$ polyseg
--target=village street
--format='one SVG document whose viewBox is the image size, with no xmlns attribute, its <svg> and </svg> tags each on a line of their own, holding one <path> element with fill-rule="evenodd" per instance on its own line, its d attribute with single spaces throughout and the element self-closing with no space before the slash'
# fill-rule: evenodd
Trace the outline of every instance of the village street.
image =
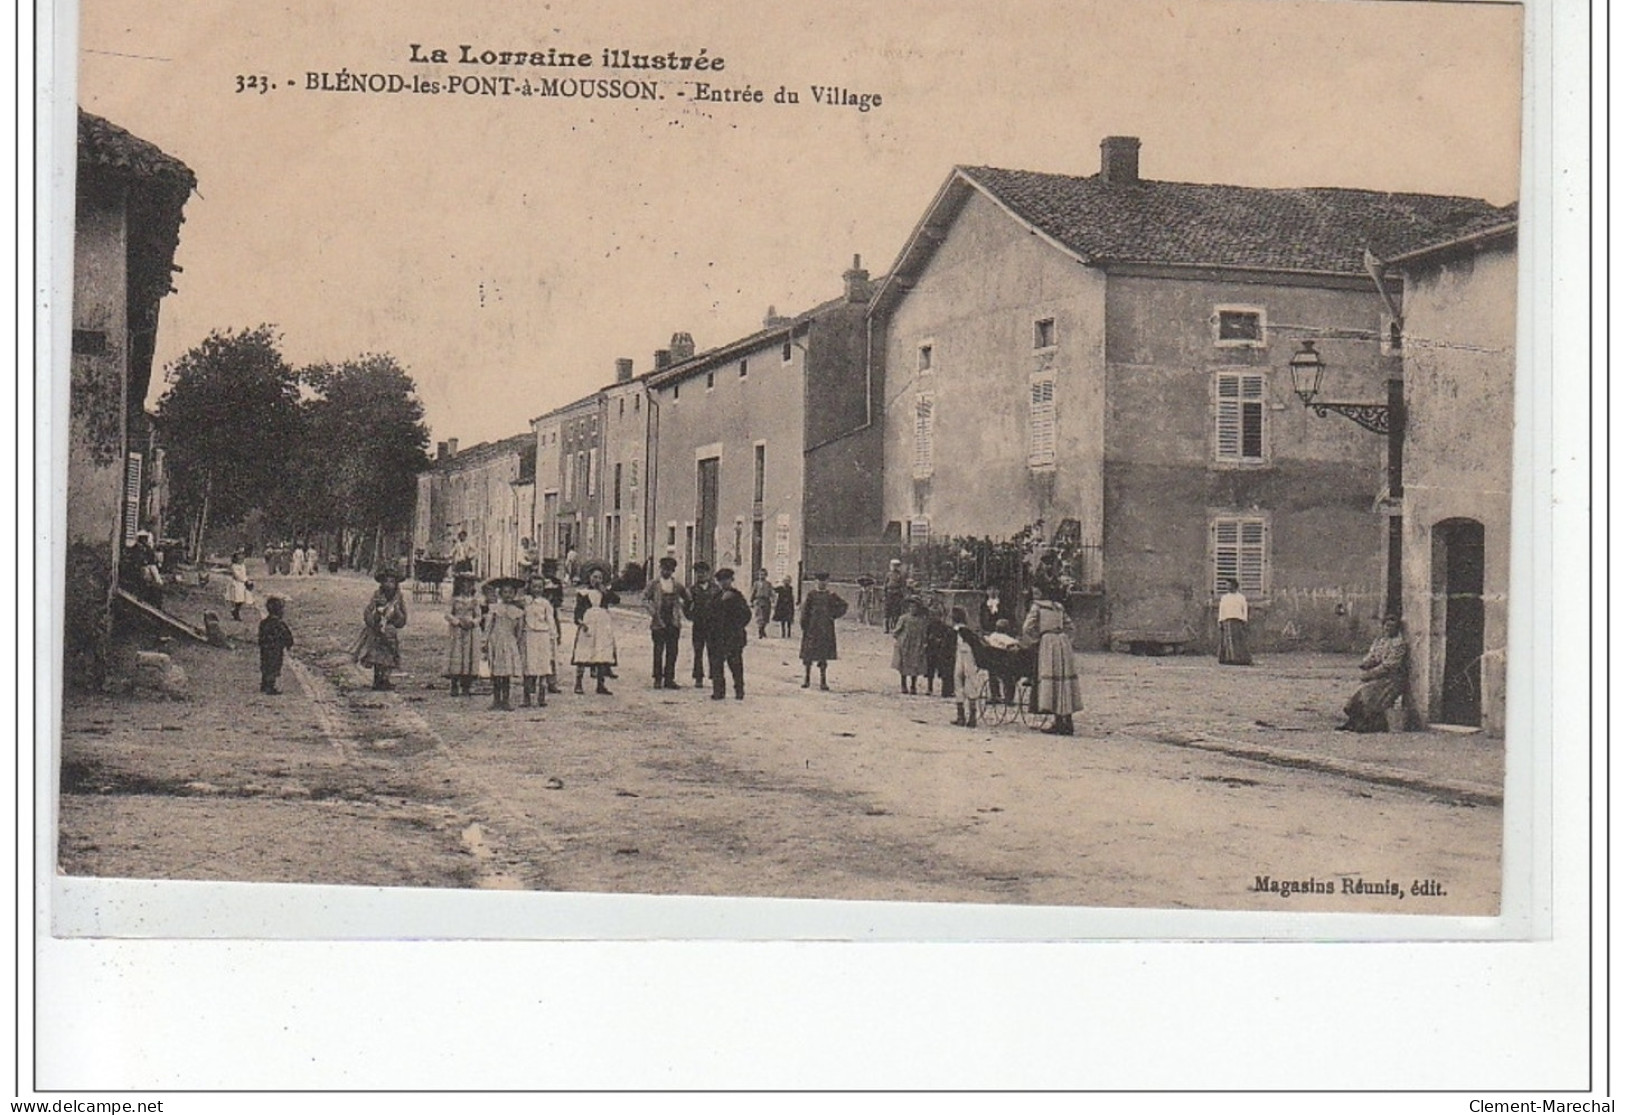
<svg viewBox="0 0 1625 1115">
<path fill-rule="evenodd" d="M 631 607 L 616 613 L 620 660 L 612 696 L 571 694 L 571 676 L 544 710 L 491 711 L 488 694 L 454 699 L 440 675 L 445 605 L 413 601 L 396 692 L 376 693 L 346 654 L 373 581 L 352 572 L 292 580 L 255 573 L 260 591 L 284 593 L 298 643 L 278 697 L 257 694 L 256 609 L 225 625 L 234 649 L 168 644 L 189 675 L 189 699 L 71 694 L 65 706 L 58 862 L 65 873 L 106 876 L 645 893 L 1152 907 L 1494 914 L 1500 890 L 1500 740 L 1432 732 L 1357 737 L 1330 731 L 1354 673 L 1350 656 L 1264 655 L 1253 669 L 1222 668 L 1208 658 L 1080 654 L 1086 701 L 1075 739 L 1049 737 L 1017 725 L 952 727 L 953 702 L 898 694 L 887 635 L 843 620 L 829 693 L 802 689 L 796 639 L 752 639 L 746 653 L 747 700 L 712 701 L 691 686 L 686 631 L 677 692 L 650 688 L 647 622 Z M 1343 877 L 1371 882 L 1436 880 L 1442 895 L 1342 894 Z M 1284 895 L 1253 890 L 1257 876 L 1336 884 L 1338 893 Z M 213 585 L 170 603 L 182 615 L 218 606 Z"/>
</svg>

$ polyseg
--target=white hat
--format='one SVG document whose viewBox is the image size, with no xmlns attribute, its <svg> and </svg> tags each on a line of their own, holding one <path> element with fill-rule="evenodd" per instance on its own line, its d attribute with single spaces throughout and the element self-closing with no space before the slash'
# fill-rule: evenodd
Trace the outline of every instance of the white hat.
<svg viewBox="0 0 1625 1115">
<path fill-rule="evenodd" d="M 890 566 L 901 566 L 901 560 L 895 558 L 890 561 Z"/>
</svg>

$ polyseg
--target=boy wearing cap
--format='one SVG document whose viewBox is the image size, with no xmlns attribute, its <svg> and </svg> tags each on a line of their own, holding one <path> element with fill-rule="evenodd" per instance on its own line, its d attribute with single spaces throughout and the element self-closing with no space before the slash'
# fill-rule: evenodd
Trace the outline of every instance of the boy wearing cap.
<svg viewBox="0 0 1625 1115">
<path fill-rule="evenodd" d="M 723 700 L 726 696 L 726 683 L 724 667 L 733 675 L 735 699 L 744 699 L 744 676 L 743 653 L 753 612 L 749 603 L 733 583 L 734 574 L 731 568 L 721 568 L 716 573 L 717 591 L 710 603 L 709 657 L 713 688 L 712 700 Z"/>
<path fill-rule="evenodd" d="M 712 578 L 709 564 L 702 560 L 693 564 L 694 582 L 688 587 L 689 602 L 684 609 L 692 625 L 692 642 L 693 654 L 692 673 L 695 688 L 703 687 L 706 662 L 709 658 L 708 645 L 712 628 L 712 605 L 718 589 Z"/>
</svg>

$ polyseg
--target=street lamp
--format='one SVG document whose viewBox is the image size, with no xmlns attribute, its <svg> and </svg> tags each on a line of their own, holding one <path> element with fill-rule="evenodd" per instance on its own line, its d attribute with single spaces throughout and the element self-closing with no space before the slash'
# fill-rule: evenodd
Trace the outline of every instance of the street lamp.
<svg viewBox="0 0 1625 1115">
<path fill-rule="evenodd" d="M 1338 413 L 1369 431 L 1387 436 L 1387 495 L 1383 503 L 1388 516 L 1388 545 L 1385 612 L 1398 617 L 1402 609 L 1402 564 L 1403 524 L 1400 510 L 1403 493 L 1403 462 L 1405 415 L 1401 366 L 1397 356 L 1387 356 L 1387 402 L 1382 404 L 1327 401 L 1318 398 L 1326 365 L 1311 340 L 1306 339 L 1290 359 L 1288 366 L 1294 390 L 1305 406 L 1323 418 L 1330 412 Z"/>
<path fill-rule="evenodd" d="M 1290 358 L 1289 367 L 1294 389 L 1306 408 L 1313 410 L 1318 417 L 1324 418 L 1330 412 L 1338 413 L 1370 431 L 1381 434 L 1390 433 L 1390 419 L 1393 412 L 1393 395 L 1391 390 L 1389 402 L 1382 404 L 1318 400 L 1326 365 L 1324 360 L 1316 350 L 1314 340 L 1305 339 L 1301 343 L 1301 349 Z"/>
</svg>

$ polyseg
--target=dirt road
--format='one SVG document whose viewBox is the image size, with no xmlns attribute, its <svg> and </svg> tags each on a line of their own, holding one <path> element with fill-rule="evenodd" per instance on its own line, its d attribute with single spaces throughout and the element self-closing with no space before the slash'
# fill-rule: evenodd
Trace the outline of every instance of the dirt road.
<svg viewBox="0 0 1625 1115">
<path fill-rule="evenodd" d="M 268 584 L 289 595 L 298 664 L 284 679 L 284 697 L 259 696 L 251 622 L 227 628 L 246 642 L 234 652 L 172 647 L 191 674 L 193 695 L 186 703 L 93 696 L 66 708 L 59 862 L 66 873 L 141 877 L 992 903 L 1493 914 L 1498 906 L 1501 811 L 1492 805 L 1172 746 L 1196 733 L 1285 739 L 1312 751 L 1322 739 L 1349 677 L 1346 659 L 1286 656 L 1237 674 L 1200 659 L 1080 655 L 1088 705 L 1071 740 L 1014 727 L 954 728 L 952 702 L 896 694 L 885 635 L 844 624 L 829 693 L 803 689 L 793 640 L 753 640 L 746 654 L 748 699 L 711 702 L 702 689 L 652 690 L 646 625 L 634 612 L 616 614 L 621 663 L 611 696 L 561 694 L 544 710 L 490 711 L 488 697 L 453 698 L 439 673 L 444 605 L 414 604 L 398 691 L 376 695 L 344 654 L 372 582 L 353 575 Z M 1498 778 L 1498 741 L 1459 742 L 1462 770 Z M 1259 876 L 1329 887 L 1332 894 L 1257 891 Z M 1441 746 L 1441 741 L 1405 735 L 1384 745 Z M 1442 894 L 1413 893 L 1412 884 L 1431 880 Z M 688 684 L 687 636 L 678 676 Z"/>
</svg>

